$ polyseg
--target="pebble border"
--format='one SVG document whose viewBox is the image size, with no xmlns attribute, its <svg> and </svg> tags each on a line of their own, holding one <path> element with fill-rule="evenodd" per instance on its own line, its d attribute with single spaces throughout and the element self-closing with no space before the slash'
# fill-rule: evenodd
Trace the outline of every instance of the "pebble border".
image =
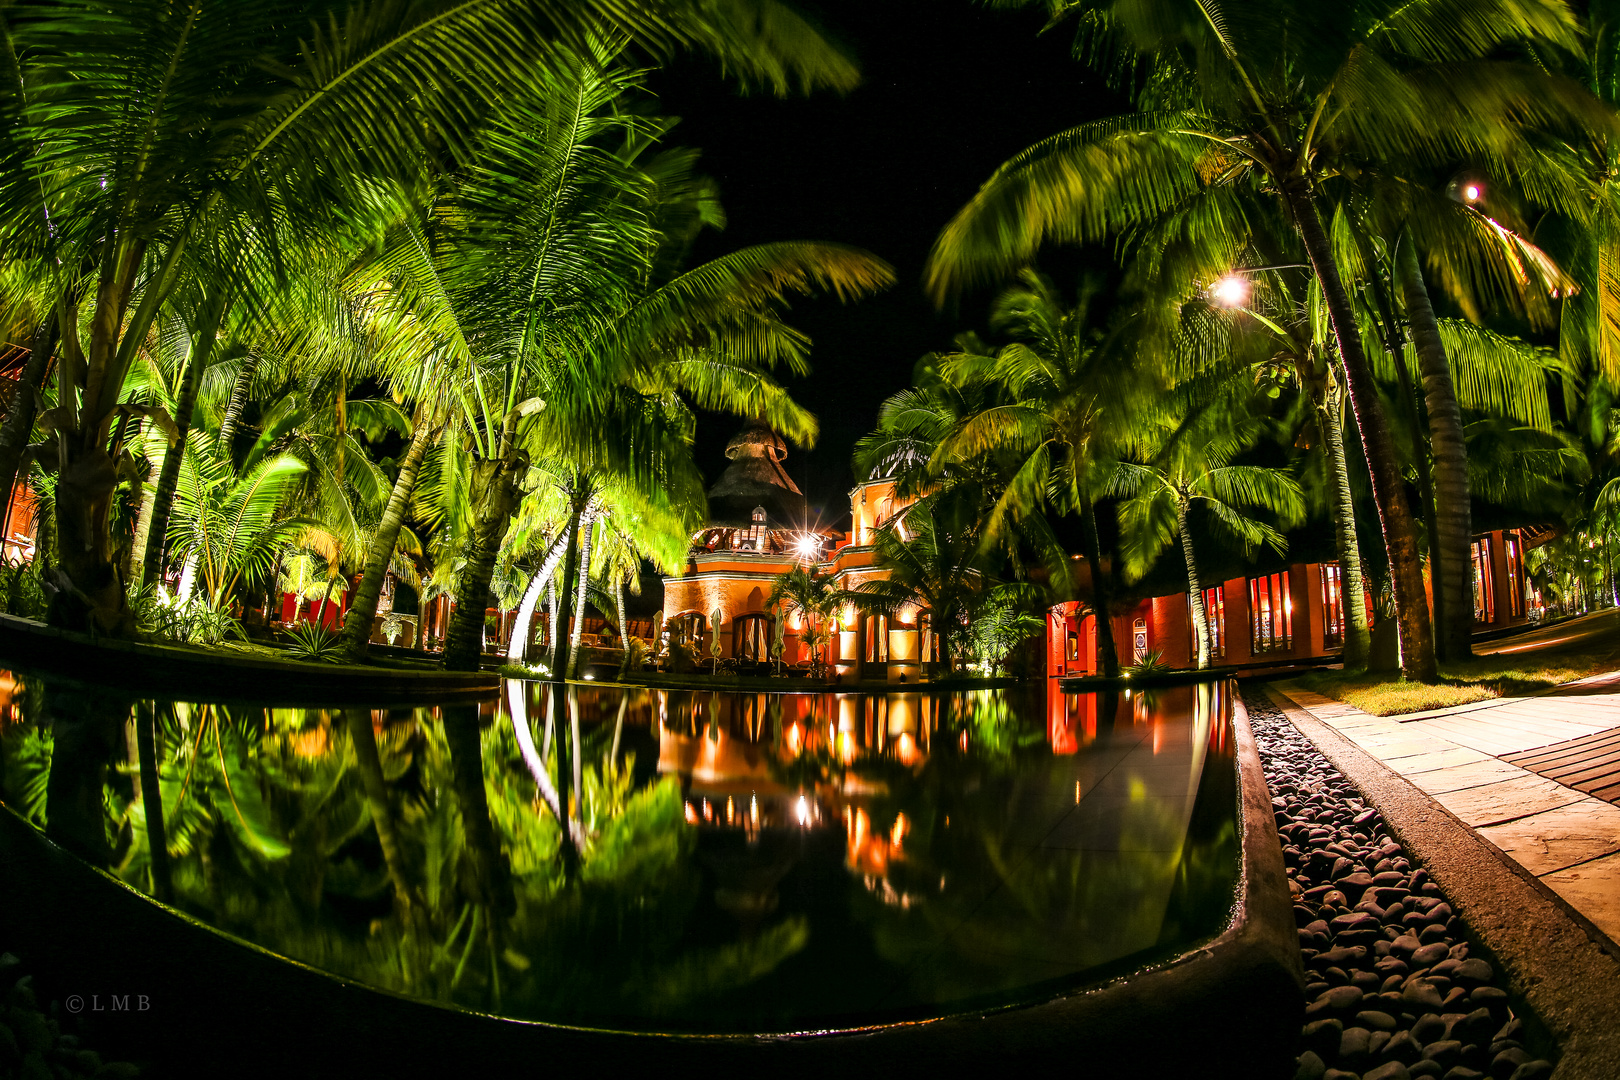
<svg viewBox="0 0 1620 1080">
<path fill-rule="evenodd" d="M 1486 960 L 1471 956 L 1466 932 L 1439 888 L 1394 839 L 1379 812 L 1366 804 L 1353 784 L 1265 697 L 1251 688 L 1243 696 L 1270 789 L 1292 897 L 1306 979 L 1306 1010 L 1294 1080 L 1408 1080 L 1421 1077 L 1442 1080 L 1544 1080 L 1554 1072 L 1552 1062 L 1534 1058 L 1522 1043 L 1524 1024 L 1513 1015 L 1499 978 Z"/>
<path fill-rule="evenodd" d="M 17 956 L 8 952 L 0 954 L 0 1030 L 0 1080 L 65 1080 L 82 1077 L 98 1080 L 134 1080 L 142 1071 L 129 1062 L 104 1062 L 98 1053 L 83 1046 L 76 1035 L 63 1032 L 59 1017 L 61 1002 L 52 1000 L 50 1017 L 40 1008 L 31 975 L 24 974 L 24 966 Z"/>
</svg>

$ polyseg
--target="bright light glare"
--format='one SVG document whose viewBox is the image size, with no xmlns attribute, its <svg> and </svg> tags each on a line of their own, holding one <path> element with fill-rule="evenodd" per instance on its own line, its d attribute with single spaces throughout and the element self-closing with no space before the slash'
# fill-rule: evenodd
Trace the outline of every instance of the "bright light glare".
<svg viewBox="0 0 1620 1080">
<path fill-rule="evenodd" d="M 1244 277 L 1237 274 L 1228 274 L 1217 281 L 1210 290 L 1211 297 L 1217 305 L 1228 308 L 1242 308 L 1248 304 L 1251 291 L 1251 283 Z"/>
<path fill-rule="evenodd" d="M 796 541 L 796 552 L 801 558 L 812 559 L 819 555 L 820 543 L 820 538 L 812 534 L 805 534 Z"/>
<path fill-rule="evenodd" d="M 807 800 L 804 796 L 800 796 L 797 801 L 796 812 L 797 819 L 802 826 L 806 826 L 810 823 L 811 813 Z"/>
<path fill-rule="evenodd" d="M 1480 187 L 1476 184 L 1468 184 L 1464 190 L 1464 194 L 1467 201 L 1471 202 L 1475 202 L 1480 199 L 1482 192 Z"/>
</svg>

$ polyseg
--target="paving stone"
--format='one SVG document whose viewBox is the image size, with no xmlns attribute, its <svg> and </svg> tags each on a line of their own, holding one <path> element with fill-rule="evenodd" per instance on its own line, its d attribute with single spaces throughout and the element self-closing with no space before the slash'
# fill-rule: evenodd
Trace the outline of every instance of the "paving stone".
<svg viewBox="0 0 1620 1080">
<path fill-rule="evenodd" d="M 1481 828 L 1479 834 L 1537 876 L 1620 851 L 1620 807 L 1589 797 L 1572 803 L 1498 825 Z"/>
<path fill-rule="evenodd" d="M 1620 853 L 1544 875 L 1541 880 L 1579 911 L 1613 940 L 1620 940 Z"/>
<path fill-rule="evenodd" d="M 1435 800 L 1470 827 L 1478 828 L 1509 821 L 1579 801 L 1586 796 L 1554 782 L 1525 773 L 1519 777 L 1437 795 Z"/>
</svg>

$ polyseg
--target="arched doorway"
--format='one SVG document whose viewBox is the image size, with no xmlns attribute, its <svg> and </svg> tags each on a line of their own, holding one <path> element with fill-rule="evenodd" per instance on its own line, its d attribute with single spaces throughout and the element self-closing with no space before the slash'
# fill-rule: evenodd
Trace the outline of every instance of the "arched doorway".
<svg viewBox="0 0 1620 1080">
<path fill-rule="evenodd" d="M 770 617 L 761 612 L 736 616 L 733 623 L 733 656 L 741 662 L 759 663 L 769 659 L 771 624 Z"/>
</svg>

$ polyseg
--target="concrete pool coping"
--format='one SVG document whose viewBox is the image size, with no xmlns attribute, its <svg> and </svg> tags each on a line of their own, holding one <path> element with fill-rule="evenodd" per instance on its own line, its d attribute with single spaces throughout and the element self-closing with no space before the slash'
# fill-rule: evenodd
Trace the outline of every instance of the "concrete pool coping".
<svg viewBox="0 0 1620 1080">
<path fill-rule="evenodd" d="M 0 613 L 0 656 L 20 669 L 122 693 L 212 702 L 246 700 L 273 707 L 287 707 L 362 704 L 380 707 L 486 700 L 497 696 L 500 677 L 492 672 L 456 672 L 417 667 L 317 664 L 184 646 L 111 639 L 49 627 L 34 620 Z"/>
<path fill-rule="evenodd" d="M 1400 842 L 1427 868 L 1475 939 L 1482 943 L 1511 982 L 1514 991 L 1558 1044 L 1561 1052 L 1555 1078 L 1620 1077 L 1620 962 L 1607 952 L 1595 927 L 1589 930 L 1563 899 L 1456 816 L 1448 808 L 1285 695 L 1278 687 L 1266 686 L 1264 691 L 1300 732 L 1361 790 L 1369 803 L 1378 809 Z"/>
<path fill-rule="evenodd" d="M 9 809 L 0 814 L 0 855 L 9 872 L 0 886 L 0 925 L 27 950 L 31 967 L 49 973 L 42 988 L 56 997 L 145 993 L 152 1006 L 146 1013 L 104 1012 L 90 1016 L 98 1044 L 123 1056 L 214 1063 L 219 1071 L 306 1075 L 426 1075 L 535 1066 L 763 1065 L 796 1071 L 832 1067 L 991 1067 L 1048 1062 L 1091 1075 L 1160 1075 L 1173 1069 L 1218 1076 L 1287 1075 L 1303 1008 L 1303 973 L 1272 806 L 1246 712 L 1233 700 L 1241 866 L 1232 919 L 1214 940 L 1173 960 L 1099 985 L 1079 986 L 1030 1003 L 868 1027 L 767 1036 L 624 1033 L 504 1019 L 376 990 L 270 953 L 164 906 L 58 848 Z M 267 1040 L 267 1029 L 288 1035 Z"/>
</svg>

